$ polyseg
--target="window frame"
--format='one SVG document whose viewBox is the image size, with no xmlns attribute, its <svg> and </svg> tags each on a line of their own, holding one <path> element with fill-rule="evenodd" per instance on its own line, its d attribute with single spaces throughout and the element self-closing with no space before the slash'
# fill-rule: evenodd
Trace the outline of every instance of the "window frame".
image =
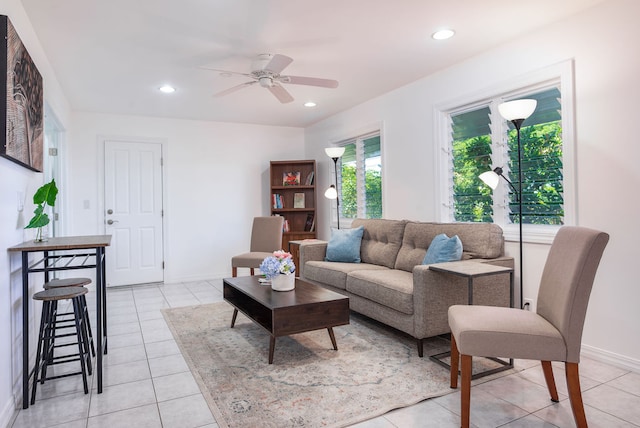
<svg viewBox="0 0 640 428">
<path fill-rule="evenodd" d="M 346 136 L 341 138 L 333 138 L 330 146 L 335 147 L 339 147 L 365 140 L 379 135 L 380 143 L 380 148 L 382 192 L 381 191 L 382 218 L 384 218 L 385 209 L 384 204 L 385 197 L 384 172 L 384 136 L 382 124 L 376 124 L 362 129 L 357 132 L 350 133 Z M 364 168 L 359 164 L 365 160 L 356 146 L 356 156 L 358 180 L 358 185 L 357 208 L 358 213 L 356 217 L 359 218 L 363 216 L 363 212 L 366 202 L 363 197 L 364 192 L 360 185 L 364 186 Z M 337 227 L 336 210 L 336 200 L 330 200 L 330 221 L 331 227 Z M 342 189 L 340 185 L 342 181 L 341 173 L 342 167 L 342 159 L 338 160 L 337 171 L 338 196 L 342 201 Z M 351 228 L 351 224 L 354 219 L 340 216 L 340 220 L 341 228 Z M 330 184 L 334 184 L 336 180 L 333 161 L 330 161 L 329 177 L 331 177 Z M 362 175 L 362 182 L 360 182 L 360 175 Z"/>
<path fill-rule="evenodd" d="M 451 157 L 450 114 L 490 105 L 492 112 L 497 112 L 497 105 L 506 101 L 520 98 L 524 95 L 556 85 L 560 89 L 562 116 L 564 225 L 577 225 L 577 208 L 575 145 L 575 121 L 573 73 L 573 60 L 567 60 L 490 88 L 439 105 L 434 108 L 434 118 L 435 157 L 437 177 L 436 206 L 435 212 L 441 222 L 455 222 L 453 206 L 453 167 Z M 560 226 L 523 224 L 523 241 L 534 243 L 551 243 Z M 502 227 L 507 241 L 519 241 L 519 225 L 507 222 L 508 217 L 501 212 L 495 216 L 494 223 Z M 507 122 L 499 116 L 499 120 L 491 120 L 492 145 L 506 145 Z M 501 184 L 493 193 L 493 202 L 494 210 L 508 210 L 509 194 L 506 182 L 501 179 Z M 492 155 L 492 167 L 508 165 L 508 150 L 494 151 Z"/>
</svg>

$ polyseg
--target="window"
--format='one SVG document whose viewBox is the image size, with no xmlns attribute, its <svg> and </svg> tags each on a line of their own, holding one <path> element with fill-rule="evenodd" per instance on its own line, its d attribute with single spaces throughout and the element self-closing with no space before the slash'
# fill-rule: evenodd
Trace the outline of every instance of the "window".
<svg viewBox="0 0 640 428">
<path fill-rule="evenodd" d="M 508 239 L 512 236 L 519 219 L 519 197 L 506 180 L 501 179 L 497 190 L 492 190 L 478 178 L 479 174 L 499 166 L 508 180 L 519 189 L 517 130 L 500 116 L 497 106 L 503 102 L 526 98 L 537 99 L 536 111 L 523 124 L 521 130 L 522 172 L 522 214 L 525 238 L 531 241 L 548 242 L 560 225 L 573 221 L 573 194 L 567 194 L 567 190 L 572 188 L 573 165 L 572 160 L 571 103 L 562 98 L 567 95 L 562 89 L 562 79 L 558 77 L 520 90 L 514 90 L 442 111 L 442 152 L 447 154 L 442 159 L 446 169 L 446 182 L 441 188 L 445 193 L 442 198 L 443 221 L 478 222 L 494 222 L 502 226 Z"/>
<path fill-rule="evenodd" d="M 382 168 L 380 135 L 379 131 L 342 142 L 337 145 L 345 147 L 345 152 L 340 159 L 338 172 L 339 178 L 340 217 L 345 219 L 366 218 L 382 218 Z"/>
</svg>

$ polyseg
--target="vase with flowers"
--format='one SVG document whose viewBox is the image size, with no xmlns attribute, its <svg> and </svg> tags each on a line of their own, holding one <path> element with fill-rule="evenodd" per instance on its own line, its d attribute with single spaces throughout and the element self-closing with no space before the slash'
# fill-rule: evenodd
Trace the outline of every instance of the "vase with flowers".
<svg viewBox="0 0 640 428">
<path fill-rule="evenodd" d="M 282 250 L 278 250 L 273 253 L 273 255 L 265 258 L 259 267 L 260 271 L 265 275 L 266 279 L 270 281 L 272 289 L 278 291 L 289 291 L 295 289 L 295 266 L 291 254 Z"/>
</svg>

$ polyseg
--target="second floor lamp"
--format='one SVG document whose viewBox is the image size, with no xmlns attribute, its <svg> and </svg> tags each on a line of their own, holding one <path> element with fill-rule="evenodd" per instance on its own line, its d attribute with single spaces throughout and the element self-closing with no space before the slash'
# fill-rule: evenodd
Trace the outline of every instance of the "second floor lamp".
<svg viewBox="0 0 640 428">
<path fill-rule="evenodd" d="M 500 114 L 504 119 L 511 122 L 516 129 L 517 133 L 518 165 L 518 189 L 503 175 L 503 171 L 501 167 L 497 167 L 491 171 L 483 172 L 479 177 L 482 181 L 494 190 L 497 188 L 500 175 L 508 183 L 516 195 L 518 203 L 519 239 L 519 270 L 520 282 L 519 287 L 520 309 L 523 309 L 523 218 L 522 169 L 522 151 L 520 137 L 520 130 L 523 123 L 526 119 L 532 115 L 536 108 L 538 102 L 534 99 L 521 99 L 500 104 L 498 107 Z"/>
<path fill-rule="evenodd" d="M 345 147 L 331 147 L 325 148 L 325 152 L 334 162 L 335 185 L 331 184 L 329 188 L 325 192 L 325 197 L 328 199 L 335 199 L 336 201 L 337 224 L 337 228 L 340 229 L 340 212 L 339 208 L 338 185 L 337 163 L 339 158 L 343 155 L 345 151 Z"/>
</svg>

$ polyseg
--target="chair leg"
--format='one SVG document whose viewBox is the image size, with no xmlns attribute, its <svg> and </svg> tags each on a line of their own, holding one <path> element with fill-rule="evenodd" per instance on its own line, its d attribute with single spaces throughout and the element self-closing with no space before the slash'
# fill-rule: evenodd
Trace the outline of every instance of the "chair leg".
<svg viewBox="0 0 640 428">
<path fill-rule="evenodd" d="M 255 274 L 254 269 L 255 268 L 250 268 L 250 275 L 253 276 Z"/>
<path fill-rule="evenodd" d="M 232 267 L 232 277 L 237 277 L 237 269 L 236 267 Z"/>
<path fill-rule="evenodd" d="M 450 365 L 450 387 L 453 389 L 457 388 L 458 375 L 459 365 L 459 357 L 460 355 L 453 334 L 451 334 L 451 342 Z"/>
<path fill-rule="evenodd" d="M 470 424 L 470 396 L 472 364 L 472 356 L 466 355 L 461 355 L 461 428 L 469 428 Z"/>
<path fill-rule="evenodd" d="M 420 358 L 423 358 L 424 353 L 423 348 L 423 339 L 417 339 L 417 343 L 418 355 Z"/>
<path fill-rule="evenodd" d="M 552 369 L 552 365 L 550 361 L 541 361 L 542 366 L 545 379 L 547 387 L 550 393 L 551 401 L 555 402 L 559 402 L 559 399 L 556 386 Z"/>
<path fill-rule="evenodd" d="M 587 428 L 587 424 L 581 392 L 579 377 L 578 363 L 573 363 L 565 362 L 565 372 L 570 401 L 576 425 L 579 428 Z"/>
</svg>

